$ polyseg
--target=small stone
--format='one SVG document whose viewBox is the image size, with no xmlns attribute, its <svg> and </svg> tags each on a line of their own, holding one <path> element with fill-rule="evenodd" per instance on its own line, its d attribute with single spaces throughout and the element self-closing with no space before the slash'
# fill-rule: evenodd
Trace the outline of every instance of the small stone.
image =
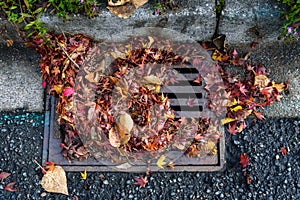
<svg viewBox="0 0 300 200">
<path fill-rule="evenodd" d="M 280 157 L 278 154 L 277 154 L 275 157 L 277 161 Z"/>
<path fill-rule="evenodd" d="M 108 185 L 109 184 L 108 180 L 104 180 L 103 183 L 103 184 Z"/>
<path fill-rule="evenodd" d="M 45 193 L 44 191 L 43 194 L 42 192 L 40 196 L 42 197 L 46 197 L 47 195 L 46 191 Z"/>
<path fill-rule="evenodd" d="M 237 145 L 241 144 L 240 143 L 240 141 L 234 140 L 234 144 Z"/>
</svg>

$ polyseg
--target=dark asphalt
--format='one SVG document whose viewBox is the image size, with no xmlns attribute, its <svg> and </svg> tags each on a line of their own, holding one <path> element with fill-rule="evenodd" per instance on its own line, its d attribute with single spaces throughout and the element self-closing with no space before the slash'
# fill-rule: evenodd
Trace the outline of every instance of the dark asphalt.
<svg viewBox="0 0 300 200">
<path fill-rule="evenodd" d="M 138 174 L 128 173 L 104 173 L 100 172 L 88 173 L 88 183 L 80 179 L 80 173 L 67 173 L 68 180 L 69 198 L 63 195 L 47 193 L 45 197 L 40 197 L 44 191 L 39 184 L 42 174 L 33 160 L 41 162 L 43 129 L 43 113 L 29 113 L 19 110 L 15 112 L 1 112 L 0 117 L 0 133 L 1 137 L 0 148 L 0 171 L 9 172 L 13 174 L 0 184 L 0 200 L 16 199 L 20 200 L 29 199 L 73 199 L 76 195 L 79 200 L 108 199 L 230 199 L 238 199 L 295 200 L 300 198 L 300 118 L 282 119 L 271 118 L 255 123 L 248 121 L 248 128 L 239 135 L 226 137 L 226 154 L 227 163 L 225 171 L 212 173 L 152 173 L 149 177 L 149 182 L 145 188 L 140 189 L 132 183 Z M 238 160 L 241 153 L 246 153 L 250 160 L 249 166 L 242 170 Z M 16 181 L 17 192 L 12 193 L 3 190 L 5 184 Z M 281 146 L 288 149 L 287 155 L 283 156 L 280 151 Z M 246 182 L 245 172 L 252 180 L 251 184 Z M 101 173 L 104 177 L 100 178 Z"/>
</svg>

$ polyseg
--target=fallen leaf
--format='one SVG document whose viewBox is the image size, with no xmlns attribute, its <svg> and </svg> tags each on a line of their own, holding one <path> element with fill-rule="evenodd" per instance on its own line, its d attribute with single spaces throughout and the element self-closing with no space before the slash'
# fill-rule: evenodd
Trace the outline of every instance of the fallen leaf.
<svg viewBox="0 0 300 200">
<path fill-rule="evenodd" d="M 237 112 L 238 110 L 242 110 L 242 106 L 238 105 L 238 106 L 233 107 L 235 108 L 231 108 L 229 109 L 233 112 Z"/>
<path fill-rule="evenodd" d="M 163 169 L 164 167 L 162 166 L 166 165 L 166 162 L 164 161 L 166 157 L 165 155 L 161 155 L 159 159 L 158 159 L 156 164 L 157 164 L 158 167 Z"/>
<path fill-rule="evenodd" d="M 54 85 L 53 88 L 57 94 L 59 94 L 63 91 L 62 90 L 63 85 Z"/>
<path fill-rule="evenodd" d="M 86 168 L 83 173 L 81 172 L 80 171 L 81 177 L 82 180 L 86 180 L 87 178 L 87 173 Z"/>
<path fill-rule="evenodd" d="M 127 144 L 131 136 L 130 132 L 131 132 L 132 129 L 134 124 L 132 119 L 130 115 L 126 112 L 119 115 L 119 119 L 116 122 L 117 130 L 119 134 L 120 138 L 121 145 Z"/>
<path fill-rule="evenodd" d="M 285 148 L 281 147 L 280 150 L 281 153 L 284 157 L 287 153 L 287 148 Z"/>
<path fill-rule="evenodd" d="M 243 168 L 247 167 L 249 163 L 249 159 L 245 153 L 244 153 L 240 155 L 240 163 Z"/>
<path fill-rule="evenodd" d="M 236 119 L 227 117 L 227 118 L 222 119 L 221 121 L 222 125 L 235 121 L 236 121 Z"/>
<path fill-rule="evenodd" d="M 134 179 L 136 182 L 134 184 L 139 186 L 139 188 L 145 187 L 148 182 L 147 177 L 146 175 L 145 178 L 141 175 L 139 175 L 139 178 L 134 178 Z"/>
<path fill-rule="evenodd" d="M 254 79 L 254 85 L 256 85 L 260 87 L 266 87 L 269 83 L 270 81 L 267 76 L 263 75 L 256 75 Z"/>
<path fill-rule="evenodd" d="M 42 178 L 41 182 L 41 186 L 48 192 L 66 194 L 64 195 L 69 195 L 67 187 L 67 183 L 66 174 L 64 170 L 61 166 L 55 166 L 54 170 L 52 171 L 47 171 L 47 172 Z"/>
<path fill-rule="evenodd" d="M 192 107 L 197 103 L 196 100 L 198 99 L 194 98 L 190 98 L 189 96 L 189 100 L 188 98 L 186 102 L 187 106 Z"/>
<path fill-rule="evenodd" d="M 11 175 L 11 173 L 3 172 L 1 172 L 0 175 L 1 182 L 9 176 Z"/>
<path fill-rule="evenodd" d="M 9 191 L 10 192 L 14 192 L 18 190 L 15 188 L 14 189 L 14 185 L 16 184 L 16 182 L 12 182 L 10 183 L 9 183 L 5 186 L 3 190 Z"/>
<path fill-rule="evenodd" d="M 167 167 L 171 168 L 169 169 L 174 169 L 175 166 L 173 162 L 169 162 L 167 165 Z"/>
<path fill-rule="evenodd" d="M 127 162 L 116 166 L 116 168 L 121 169 L 128 169 L 132 167 L 132 165 Z"/>
<path fill-rule="evenodd" d="M 45 166 L 46 164 L 45 169 L 52 171 L 55 169 L 55 163 L 53 162 L 45 162 Z"/>
<path fill-rule="evenodd" d="M 65 97 L 71 96 L 74 92 L 74 88 L 68 87 L 66 87 L 63 92 L 63 96 L 67 96 Z"/>
<path fill-rule="evenodd" d="M 113 126 L 109 131 L 109 141 L 112 146 L 117 148 L 120 147 L 121 144 L 119 135 L 117 134 Z"/>
<path fill-rule="evenodd" d="M 264 117 L 261 112 L 254 112 L 255 116 L 260 120 L 263 120 L 264 118 Z"/>
<path fill-rule="evenodd" d="M 6 42 L 7 47 L 11 47 L 13 44 L 13 40 L 7 39 Z"/>
<path fill-rule="evenodd" d="M 146 83 L 147 84 L 162 85 L 162 82 L 160 78 L 154 75 L 150 75 L 148 76 L 144 76 L 143 78 Z"/>
</svg>

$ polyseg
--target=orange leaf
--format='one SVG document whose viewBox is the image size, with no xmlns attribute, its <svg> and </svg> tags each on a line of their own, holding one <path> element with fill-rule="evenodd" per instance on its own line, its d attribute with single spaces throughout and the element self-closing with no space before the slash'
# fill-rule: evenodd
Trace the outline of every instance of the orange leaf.
<svg viewBox="0 0 300 200">
<path fill-rule="evenodd" d="M 285 148 L 281 147 L 280 150 L 281 153 L 284 157 L 287 153 L 287 148 Z"/>
<path fill-rule="evenodd" d="M 46 166 L 44 167 L 48 170 L 53 171 L 55 168 L 55 163 L 53 162 L 45 162 Z"/>
</svg>

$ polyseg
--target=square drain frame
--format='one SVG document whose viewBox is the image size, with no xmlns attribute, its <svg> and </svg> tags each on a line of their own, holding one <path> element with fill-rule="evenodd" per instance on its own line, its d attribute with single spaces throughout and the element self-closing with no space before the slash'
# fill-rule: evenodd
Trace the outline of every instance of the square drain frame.
<svg viewBox="0 0 300 200">
<path fill-rule="evenodd" d="M 94 159 L 90 158 L 81 161 L 77 160 L 73 160 L 70 162 L 62 156 L 61 151 L 60 145 L 61 141 L 59 129 L 59 125 L 56 123 L 55 116 L 55 97 L 47 95 L 45 105 L 45 116 L 44 131 L 42 163 L 49 161 L 55 162 L 56 164 L 61 166 L 67 171 L 85 171 L 83 170 L 92 171 L 117 172 L 144 172 L 146 167 L 134 166 L 129 169 L 123 170 L 115 170 L 111 167 L 104 165 L 100 163 Z M 183 165 L 177 165 L 172 169 L 167 168 L 154 170 L 152 171 L 165 172 L 181 172 L 185 171 L 190 172 L 207 172 L 218 171 L 223 170 L 226 162 L 225 159 L 225 141 L 224 128 L 222 127 L 220 131 L 223 136 L 219 141 L 217 145 L 217 155 L 208 155 L 204 157 L 198 158 L 192 158 L 197 160 L 197 162 Z"/>
</svg>

